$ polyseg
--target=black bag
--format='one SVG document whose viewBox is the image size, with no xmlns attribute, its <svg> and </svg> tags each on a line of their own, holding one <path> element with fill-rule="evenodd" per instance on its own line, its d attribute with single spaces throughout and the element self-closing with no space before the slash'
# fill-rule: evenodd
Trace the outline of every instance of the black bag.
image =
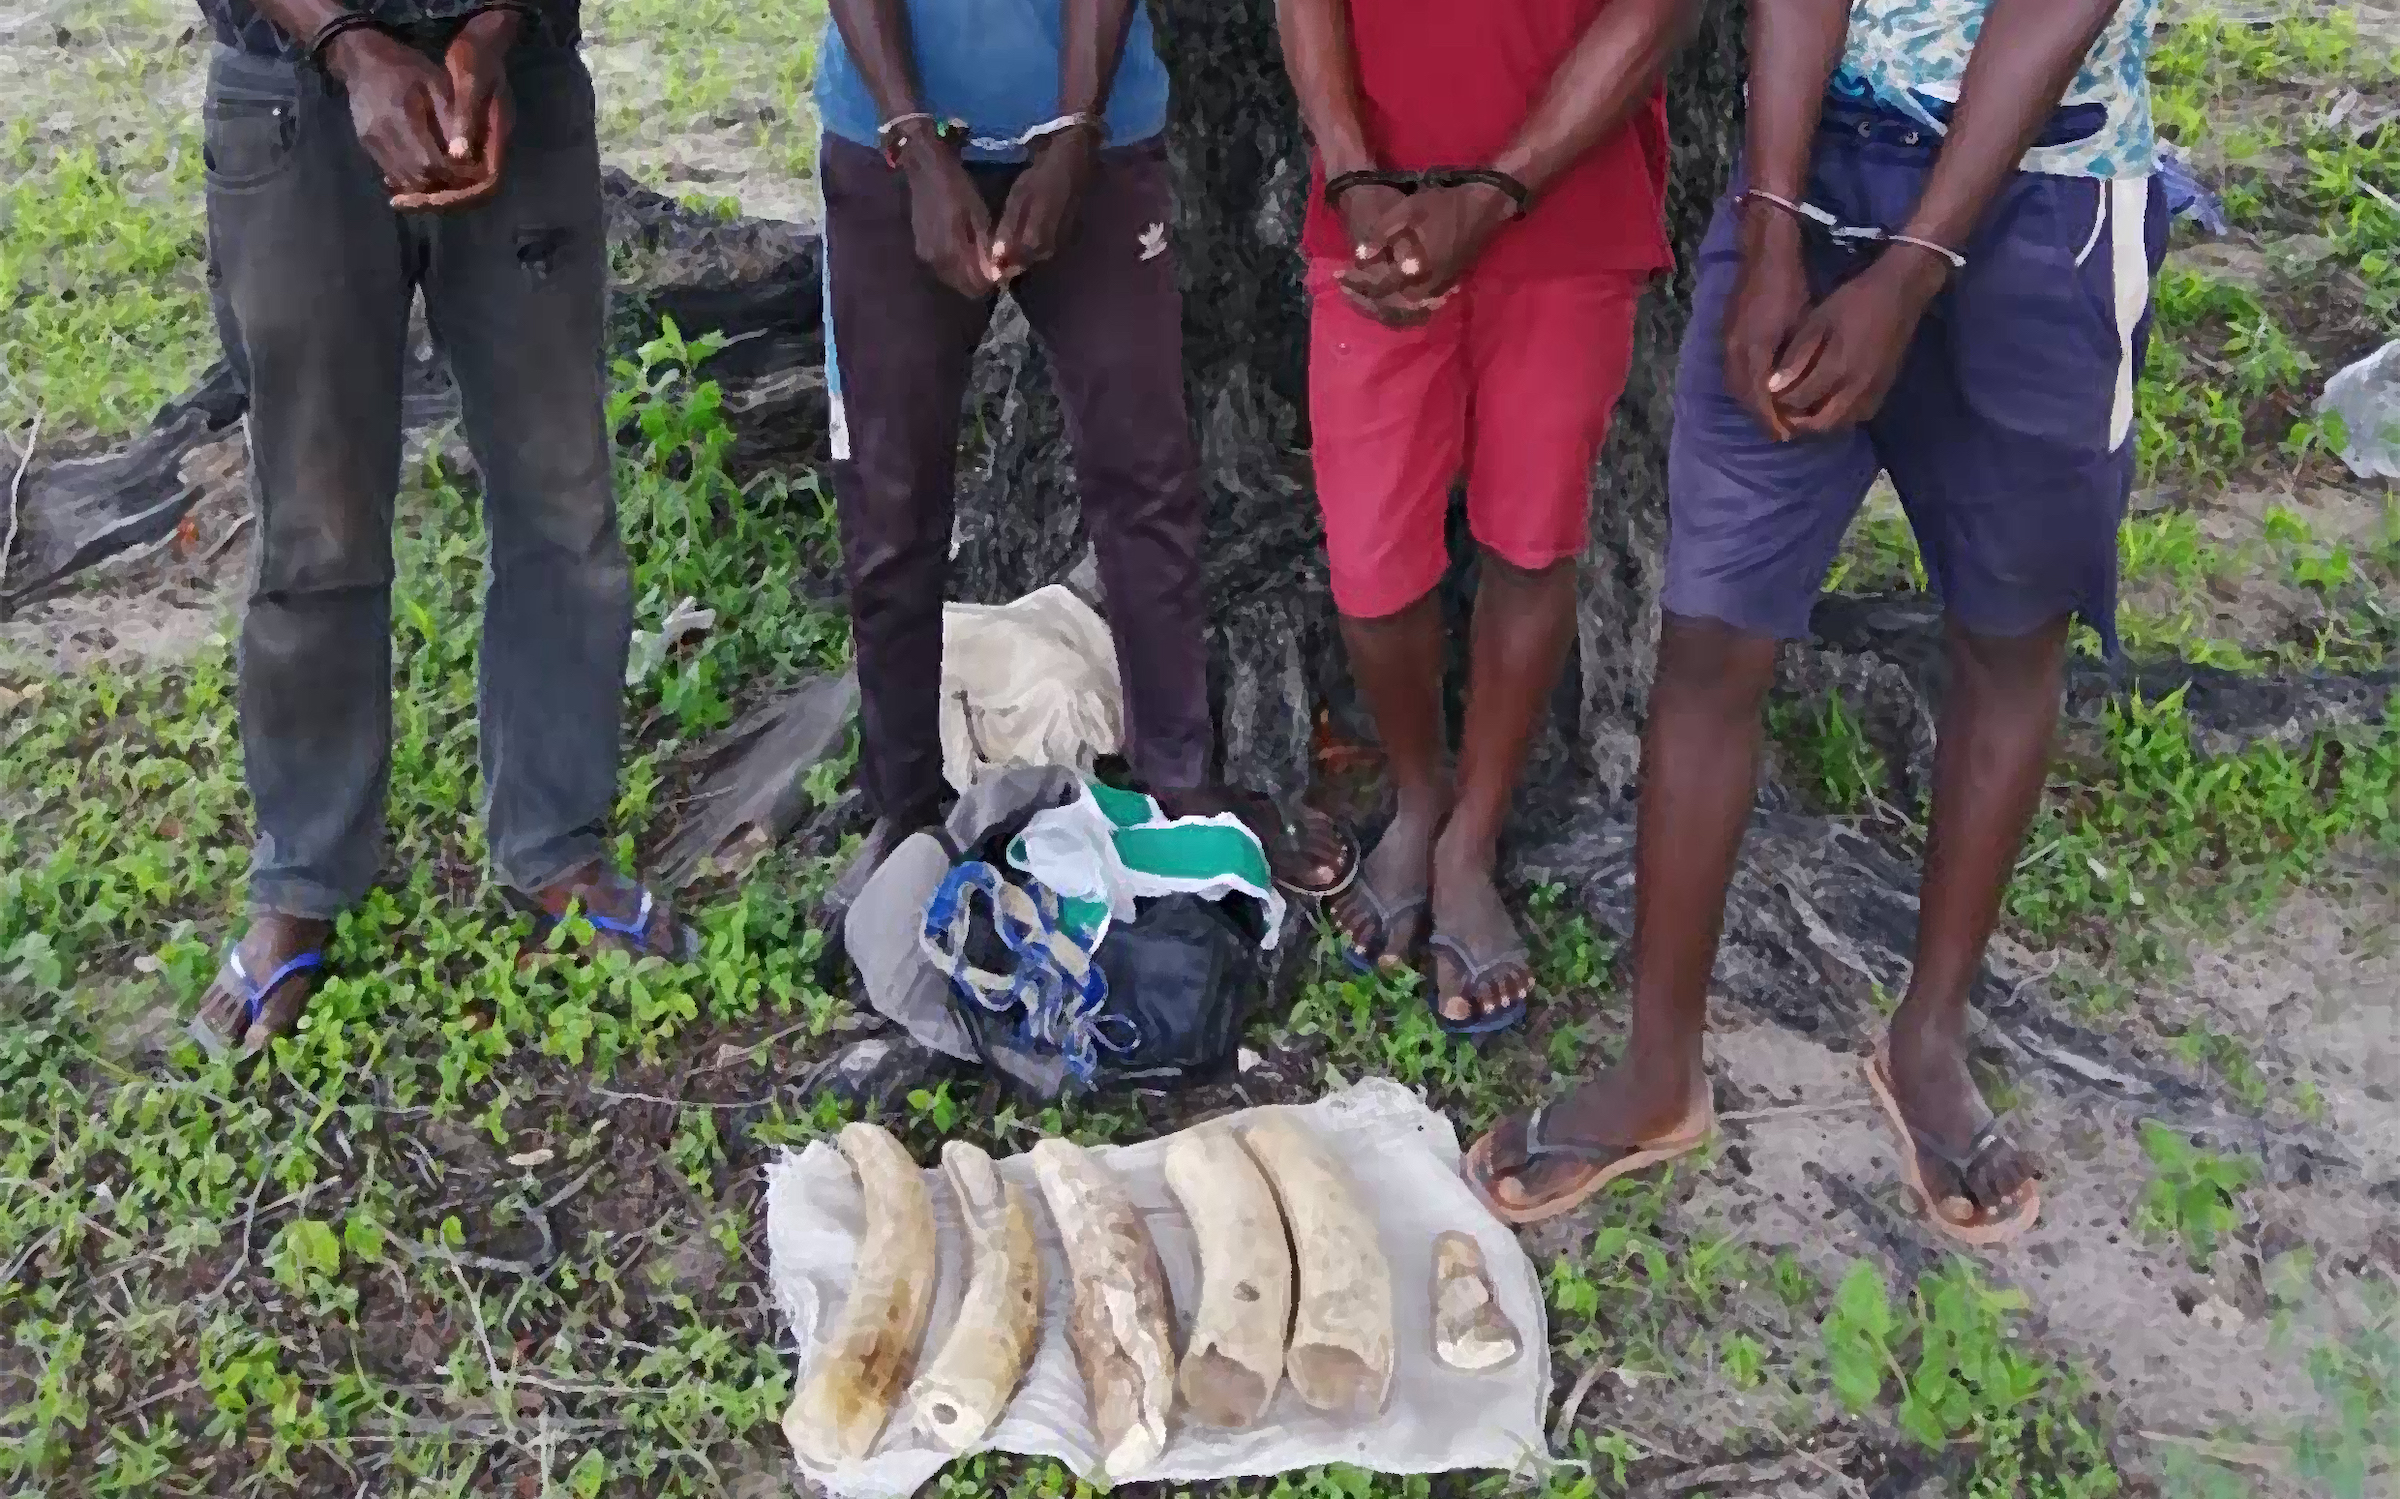
<svg viewBox="0 0 2400 1499">
<path fill-rule="evenodd" d="M 1091 959 L 1107 990 L 1089 1029 L 1096 1043 L 1082 1064 L 1030 1021 L 1022 1006 L 992 1010 L 953 982 L 948 989 L 951 1006 L 970 1035 L 984 1065 L 1013 1089 L 1041 1102 L 1135 1087 L 1174 1088 L 1204 1082 L 1229 1070 L 1250 1010 L 1267 980 L 1260 944 L 1265 935 L 1265 912 L 1259 902 L 1239 895 L 1215 902 L 1180 893 L 1138 902 L 1136 919 L 1112 924 Z M 987 904 L 971 906 L 964 950 L 970 962 L 990 973 L 1007 973 L 1015 960 Z M 1005 851 L 1025 820 L 1019 817 L 993 832 L 965 856 L 991 866 L 1007 883 L 1040 895 L 1039 885 L 1006 865 Z"/>
</svg>

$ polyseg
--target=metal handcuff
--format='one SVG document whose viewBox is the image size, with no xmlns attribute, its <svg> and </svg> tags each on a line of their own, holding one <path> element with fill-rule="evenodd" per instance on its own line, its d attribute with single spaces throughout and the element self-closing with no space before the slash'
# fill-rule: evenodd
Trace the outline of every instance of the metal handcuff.
<svg viewBox="0 0 2400 1499">
<path fill-rule="evenodd" d="M 1001 152 L 1027 148 L 1049 137 L 1075 129 L 1087 128 L 1106 133 L 1102 117 L 1085 111 L 1063 115 L 1034 126 L 1015 137 L 990 137 L 974 135 L 965 120 L 937 116 L 931 112 L 919 111 L 899 115 L 878 125 L 877 140 L 888 167 L 898 169 L 900 154 L 908 142 L 905 133 L 911 125 L 930 124 L 935 141 L 988 152 Z"/>
</svg>

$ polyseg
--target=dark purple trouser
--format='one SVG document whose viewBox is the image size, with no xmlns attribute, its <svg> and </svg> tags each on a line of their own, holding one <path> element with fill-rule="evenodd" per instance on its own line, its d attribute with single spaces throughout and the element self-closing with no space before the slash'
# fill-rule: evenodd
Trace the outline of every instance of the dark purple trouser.
<svg viewBox="0 0 2400 1499">
<path fill-rule="evenodd" d="M 870 149 L 830 136 L 823 143 L 829 361 L 834 410 L 834 477 L 862 698 L 861 780 L 876 814 L 903 820 L 929 818 L 943 790 L 938 731 L 942 635 L 961 409 L 971 363 L 996 301 L 964 297 L 944 286 L 916 256 L 907 182 Z M 1127 699 L 1128 756 L 1137 775 L 1157 790 L 1192 788 L 1205 779 L 1211 742 L 1200 569 L 1203 505 L 1182 383 L 1181 306 L 1167 235 L 1173 214 L 1163 147 L 1153 143 L 1103 153 L 1066 244 L 1010 288 L 1049 357 L 1067 423 Z M 996 220 L 1021 167 L 969 167 Z"/>
<path fill-rule="evenodd" d="M 1866 425 L 1821 437 L 1779 443 L 1725 385 L 1723 325 L 1740 266 L 1730 194 L 1699 253 L 1693 314 L 1683 346 L 1670 455 L 1670 526 L 1664 608 L 1681 616 L 1718 619 L 1752 635 L 1800 637 L 1848 526 L 1880 470 L 1893 478 L 1934 588 L 1958 623 L 1975 633 L 2011 639 L 2075 613 L 2113 650 L 2118 536 L 2134 476 L 2134 391 L 2147 344 L 2150 284 L 2165 253 L 2168 212 L 2154 178 L 2117 182 L 2019 172 L 2001 192 L 1965 253 L 1969 263 L 1926 313 L 1883 409 Z M 1898 228 L 1916 207 L 1936 153 L 1909 123 L 1829 109 L 1812 161 L 1811 200 L 1851 225 Z M 1808 269 L 1819 297 L 1869 263 L 1812 232 Z"/>
</svg>

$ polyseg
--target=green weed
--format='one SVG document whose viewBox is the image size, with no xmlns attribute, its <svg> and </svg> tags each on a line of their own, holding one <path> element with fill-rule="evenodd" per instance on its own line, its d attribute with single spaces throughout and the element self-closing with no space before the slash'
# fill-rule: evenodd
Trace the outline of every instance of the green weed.
<svg viewBox="0 0 2400 1499">
<path fill-rule="evenodd" d="M 2241 1226 L 2240 1196 L 2259 1176 L 2254 1162 L 2208 1152 L 2158 1121 L 2145 1121 L 2140 1140 L 2154 1170 L 2137 1212 L 2137 1222 L 2145 1232 L 2182 1240 L 2195 1267 L 2203 1268 L 2212 1260 L 2219 1244 Z"/>
<path fill-rule="evenodd" d="M 2101 762 L 2079 767 L 2073 786 L 2039 818 L 2009 897 L 2013 915 L 2037 936 L 2054 939 L 2076 924 L 2100 936 L 2100 923 L 2121 924 L 2110 941 L 2121 951 L 2137 914 L 2162 915 L 2167 907 L 2203 919 L 2259 904 L 2310 877 L 2331 851 L 2352 838 L 2387 844 L 2400 838 L 2400 699 L 2380 724 L 2353 740 L 2330 739 L 2297 752 L 2266 743 L 2224 758 L 2204 756 L 2195 749 L 2181 691 L 2155 704 L 2129 699 L 2108 708 Z"/>
<path fill-rule="evenodd" d="M 1769 731 L 1784 749 L 1801 784 L 1816 804 L 1835 814 L 1863 815 L 1881 804 L 1889 776 L 1881 753 L 1866 735 L 1864 726 L 1835 694 L 1814 705 L 1770 705 Z"/>
<path fill-rule="evenodd" d="M 1824 1354 L 1836 1397 L 1854 1413 L 1879 1405 L 1887 1386 L 1897 1390 L 1899 1426 L 1917 1443 L 1937 1451 L 1965 1442 L 1974 1454 L 1968 1493 L 1976 1499 L 2028 1493 L 2052 1499 L 2102 1499 L 2119 1491 L 2120 1481 L 2101 1443 L 2075 1410 L 2082 1393 L 2072 1379 L 2022 1348 L 2012 1320 L 2027 1307 L 2022 1293 L 1991 1288 L 1963 1261 L 1951 1261 L 1942 1271 L 1921 1279 L 1904 1305 L 1895 1303 L 1879 1269 L 1867 1262 L 1856 1263 L 1843 1281 L 1821 1326 Z"/>
</svg>

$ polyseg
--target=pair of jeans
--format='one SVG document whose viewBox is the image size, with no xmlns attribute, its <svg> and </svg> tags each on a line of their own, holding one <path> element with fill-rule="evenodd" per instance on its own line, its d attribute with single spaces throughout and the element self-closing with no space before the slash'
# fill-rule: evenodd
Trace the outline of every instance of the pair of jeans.
<svg viewBox="0 0 2400 1499">
<path fill-rule="evenodd" d="M 943 791 L 939 742 L 942 611 L 948 575 L 961 410 L 974 355 L 997 298 L 965 296 L 943 284 L 916 254 L 908 180 L 874 151 L 828 135 L 820 155 L 826 214 L 826 295 L 834 408 L 834 477 L 862 698 L 861 779 L 874 812 L 900 822 L 930 821 Z M 1152 789 L 1185 790 L 1204 784 L 1212 745 L 1200 556 L 1204 517 L 1196 451 L 1184 404 L 1180 301 L 1171 249 L 1172 195 L 1163 145 L 1155 141 L 1103 152 L 1063 245 L 1009 287 L 1049 356 L 1065 416 L 1127 700 L 1128 761 Z M 969 171 L 996 223 L 1022 167 L 971 164 Z"/>
<path fill-rule="evenodd" d="M 499 195 L 482 207 L 448 216 L 396 214 L 379 171 L 357 139 L 343 91 L 306 64 L 218 49 L 209 72 L 204 132 L 210 273 L 229 358 L 248 389 L 255 553 L 238 648 L 240 735 L 257 827 L 250 896 L 254 908 L 329 919 L 367 894 L 381 863 L 391 739 L 392 530 L 402 454 L 402 382 L 412 303 L 421 289 L 430 326 L 460 390 L 466 437 L 482 477 L 489 548 L 481 657 L 479 725 L 489 847 L 500 879 L 530 892 L 599 857 L 619 774 L 621 693 L 631 622 L 631 575 L 618 533 L 603 399 L 607 264 L 591 80 L 573 49 L 520 46 L 509 64 L 515 116 Z"/>
</svg>

